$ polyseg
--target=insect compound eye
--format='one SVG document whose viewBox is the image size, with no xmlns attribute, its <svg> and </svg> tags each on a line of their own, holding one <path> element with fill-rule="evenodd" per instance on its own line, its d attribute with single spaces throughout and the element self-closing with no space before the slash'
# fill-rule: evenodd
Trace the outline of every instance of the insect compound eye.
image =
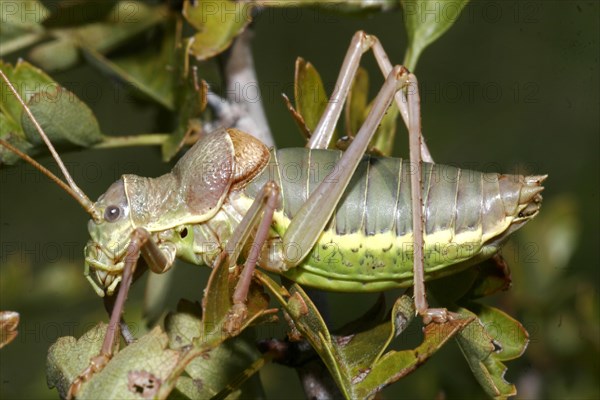
<svg viewBox="0 0 600 400">
<path fill-rule="evenodd" d="M 112 222 L 116 221 L 119 217 L 121 213 L 121 209 L 117 206 L 108 206 L 105 210 L 104 217 L 107 222 Z"/>
</svg>

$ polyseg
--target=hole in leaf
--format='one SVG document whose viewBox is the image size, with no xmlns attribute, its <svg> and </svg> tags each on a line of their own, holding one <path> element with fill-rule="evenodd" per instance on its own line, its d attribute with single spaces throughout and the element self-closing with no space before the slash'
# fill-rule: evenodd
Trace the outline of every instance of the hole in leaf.
<svg viewBox="0 0 600 400">
<path fill-rule="evenodd" d="M 161 380 L 152 374 L 146 371 L 130 371 L 128 375 L 128 389 L 132 392 L 144 398 L 153 398 L 157 394 L 159 389 L 161 385 Z"/>
</svg>

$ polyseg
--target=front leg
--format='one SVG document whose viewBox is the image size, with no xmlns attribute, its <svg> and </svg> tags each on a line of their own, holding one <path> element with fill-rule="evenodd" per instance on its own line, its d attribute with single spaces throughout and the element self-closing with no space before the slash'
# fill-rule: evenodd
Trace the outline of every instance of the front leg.
<svg viewBox="0 0 600 400">
<path fill-rule="evenodd" d="M 80 390 L 82 385 L 90 379 L 96 373 L 101 372 L 113 356 L 113 352 L 119 338 L 119 328 L 124 306 L 134 275 L 140 254 L 144 255 L 149 267 L 153 271 L 165 272 L 172 265 L 174 258 L 174 254 L 172 255 L 163 253 L 159 247 L 151 238 L 149 232 L 142 228 L 136 228 L 131 235 L 131 240 L 125 256 L 125 264 L 123 270 L 123 275 L 112 311 L 108 327 L 103 342 L 100 354 L 92 358 L 89 365 L 73 382 L 70 387 L 67 395 L 67 399 L 73 399 Z"/>
</svg>

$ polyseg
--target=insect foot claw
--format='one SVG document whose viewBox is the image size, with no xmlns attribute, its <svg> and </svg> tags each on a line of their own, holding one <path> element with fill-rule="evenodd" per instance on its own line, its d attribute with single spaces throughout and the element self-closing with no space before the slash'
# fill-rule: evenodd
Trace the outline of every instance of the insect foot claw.
<svg viewBox="0 0 600 400">
<path fill-rule="evenodd" d="M 232 307 L 227 316 L 224 327 L 225 332 L 232 336 L 235 336 L 241 332 L 239 332 L 242 324 L 247 318 L 247 306 L 243 303 L 235 303 Z"/>
<path fill-rule="evenodd" d="M 75 398 L 84 383 L 88 381 L 94 374 L 103 370 L 110 360 L 110 356 L 105 354 L 101 354 L 90 359 L 90 363 L 86 369 L 74 380 L 69 389 L 66 399 L 71 400 Z"/>
<path fill-rule="evenodd" d="M 423 324 L 427 325 L 432 322 L 441 324 L 456 319 L 456 314 L 451 312 L 444 308 L 428 308 L 425 312 L 421 314 L 423 320 Z"/>
</svg>

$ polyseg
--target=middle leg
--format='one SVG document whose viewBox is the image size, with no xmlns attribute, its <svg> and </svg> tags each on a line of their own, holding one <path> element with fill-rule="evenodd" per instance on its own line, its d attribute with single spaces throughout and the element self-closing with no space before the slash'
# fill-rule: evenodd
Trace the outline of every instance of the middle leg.
<svg viewBox="0 0 600 400">
<path fill-rule="evenodd" d="M 264 244 L 267 240 L 274 213 L 279 201 L 279 188 L 273 181 L 269 181 L 263 186 L 246 214 L 229 239 L 224 251 L 228 258 L 230 270 L 235 267 L 238 258 L 243 248 L 253 232 L 256 231 L 254 239 L 239 277 L 232 298 L 232 306 L 224 330 L 232 334 L 236 333 L 247 316 L 247 308 L 246 303 L 254 271 Z"/>
</svg>

